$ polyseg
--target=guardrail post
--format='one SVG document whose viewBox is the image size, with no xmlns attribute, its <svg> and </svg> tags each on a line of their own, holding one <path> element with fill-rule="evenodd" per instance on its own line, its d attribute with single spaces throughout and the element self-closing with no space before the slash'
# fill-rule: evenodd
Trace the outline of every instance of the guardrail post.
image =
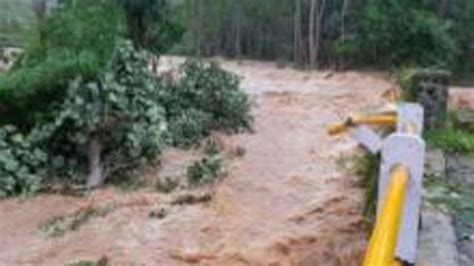
<svg viewBox="0 0 474 266">
<path fill-rule="evenodd" d="M 423 129 L 423 108 L 417 104 L 399 104 L 397 110 L 397 132 L 388 136 L 384 141 L 382 145 L 382 152 L 378 196 L 378 212 L 380 212 L 386 190 L 390 182 L 391 172 L 396 165 L 401 165 L 407 169 L 409 173 L 409 178 L 406 193 L 406 198 L 403 209 L 400 227 L 398 234 L 395 256 L 399 259 L 409 263 L 415 263 L 417 247 L 422 193 L 422 182 L 424 166 L 425 152 L 425 143 L 421 137 Z"/>
<path fill-rule="evenodd" d="M 396 133 L 389 136 L 384 142 L 382 148 L 382 160 L 380 172 L 378 199 L 378 214 L 380 213 L 386 190 L 390 182 L 391 172 L 396 165 L 402 165 L 407 168 L 409 175 L 408 183 L 406 191 L 406 198 L 402 214 L 400 228 L 398 234 L 395 256 L 399 259 L 413 264 L 416 260 L 417 243 L 422 191 L 422 182 L 425 148 L 425 143 L 419 136 L 406 133 Z"/>
<path fill-rule="evenodd" d="M 403 262 L 414 264 L 416 260 L 417 245 L 421 208 L 422 182 L 425 154 L 425 143 L 421 137 L 423 129 L 424 112 L 420 104 L 400 103 L 396 109 L 396 113 L 390 112 L 380 115 L 350 117 L 344 122 L 331 124 L 328 128 L 328 134 L 333 135 L 349 131 L 352 137 L 373 154 L 381 151 L 381 158 L 380 175 L 378 187 L 378 205 L 376 222 L 364 260 L 364 266 L 392 266 L 399 265 Z M 396 132 L 382 140 L 373 130 L 363 125 L 396 125 Z"/>
</svg>

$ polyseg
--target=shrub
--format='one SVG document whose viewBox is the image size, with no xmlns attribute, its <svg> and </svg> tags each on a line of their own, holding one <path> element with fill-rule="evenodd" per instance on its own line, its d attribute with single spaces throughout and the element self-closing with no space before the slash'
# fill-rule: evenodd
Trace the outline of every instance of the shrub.
<svg viewBox="0 0 474 266">
<path fill-rule="evenodd" d="M 16 154 L 27 154 L 22 156 L 38 156 L 42 160 L 36 163 L 31 157 L 25 161 L 19 155 L 11 156 L 6 151 L 2 151 L 6 161 L 11 160 L 28 170 L 5 175 L 0 186 L 4 197 L 25 191 L 33 192 L 38 190 L 46 179 L 46 174 L 53 177 L 66 178 L 67 182 L 82 183 L 87 176 L 87 185 L 92 186 L 101 185 L 107 177 L 127 174 L 138 166 L 155 158 L 168 143 L 182 147 L 188 147 L 210 134 L 211 130 L 224 130 L 235 132 L 251 126 L 250 103 L 246 95 L 240 90 L 237 77 L 224 71 L 214 63 L 210 64 L 194 61 L 186 63 L 183 67 L 183 78 L 177 85 L 168 84 L 152 76 L 147 67 L 149 55 L 143 51 L 137 51 L 129 41 L 122 41 L 117 44 L 112 60 L 98 79 L 90 81 L 80 78 L 73 79 L 66 88 L 64 99 L 53 105 L 23 138 L 28 141 L 25 148 L 13 146 Z M 219 170 L 219 160 L 212 160 L 200 163 L 190 170 L 190 179 L 194 183 L 214 178 Z M 11 172 L 11 164 L 0 165 L 0 171 Z M 29 163 L 35 163 L 35 167 L 29 167 Z M 8 141 L 7 136 L 0 139 Z"/>
<path fill-rule="evenodd" d="M 173 86 L 168 86 L 166 91 L 161 93 L 161 102 L 166 106 L 168 118 L 171 124 L 170 126 L 171 134 L 175 144 L 179 146 L 188 146 L 202 137 L 206 136 L 213 130 L 224 130 L 230 132 L 238 132 L 250 128 L 252 121 L 250 110 L 251 104 L 247 95 L 239 89 L 240 82 L 238 77 L 230 73 L 223 70 L 218 64 L 213 62 L 209 63 L 193 59 L 185 62 L 181 68 L 181 73 L 182 77 L 178 84 Z"/>
<path fill-rule="evenodd" d="M 17 194 L 29 194 L 38 191 L 42 188 L 42 182 L 46 173 L 47 155 L 44 150 L 38 147 L 32 137 L 26 137 L 19 132 L 14 126 L 5 126 L 0 129 L 0 198 Z"/>
<path fill-rule="evenodd" d="M 119 177 L 130 174 L 133 169 L 155 158 L 168 143 L 187 148 L 215 130 L 235 132 L 249 128 L 251 123 L 249 98 L 239 89 L 239 78 L 225 71 L 216 64 L 192 60 L 185 63 L 182 68 L 182 79 L 174 85 L 152 75 L 148 69 L 149 53 L 120 38 L 122 34 L 121 12 L 115 9 L 114 1 L 101 1 L 85 0 L 71 2 L 53 13 L 40 28 L 36 38 L 29 44 L 23 57 L 10 73 L 0 77 L 0 172 L 0 197 L 39 191 L 46 181 L 61 178 L 70 183 L 83 183 L 86 179 L 88 187 L 100 185 L 110 176 Z M 202 167 L 213 172 L 211 165 Z"/>
<path fill-rule="evenodd" d="M 2 149 L 4 163 L 0 165 L 0 172 L 11 173 L 7 175 L 2 175 L 2 195 L 7 196 L 24 190 L 34 192 L 47 174 L 60 177 L 66 177 L 71 182 L 83 182 L 85 176 L 88 175 L 88 184 L 92 186 L 99 185 L 109 176 L 118 173 L 122 174 L 142 163 L 154 158 L 167 142 L 167 127 L 164 107 L 159 104 L 157 95 L 159 85 L 147 70 L 147 53 L 136 51 L 130 42 L 120 42 L 115 50 L 115 54 L 107 70 L 98 80 L 87 82 L 80 78 L 71 82 L 61 103 L 55 105 L 44 118 L 36 123 L 32 130 L 25 134 L 25 142 L 11 142 L 7 133 L 0 135 L 0 139 L 9 149 Z M 23 171 L 11 171 L 13 166 L 27 169 Z M 35 161 L 36 155 L 42 161 Z M 32 163 L 36 163 L 32 167 L 28 167 Z"/>
<path fill-rule="evenodd" d="M 189 59 L 180 68 L 181 76 L 180 80 L 175 84 L 166 83 L 161 88 L 159 95 L 160 102 L 166 109 L 172 143 L 176 146 L 185 148 L 197 143 L 201 139 L 209 135 L 212 130 L 222 130 L 232 133 L 250 129 L 252 123 L 251 108 L 251 103 L 249 98 L 240 88 L 240 81 L 237 76 L 222 69 L 217 63 L 211 62 L 206 62 L 195 59 Z"/>
<path fill-rule="evenodd" d="M 173 145 L 179 147 L 185 148 L 197 143 L 201 139 L 206 136 L 210 133 L 211 117 L 209 114 L 197 109 L 185 109 L 177 115 L 173 116 L 169 121 L 169 129 L 171 133 Z"/>
<path fill-rule="evenodd" d="M 402 67 L 396 71 L 395 76 L 396 81 L 399 86 L 400 86 L 402 95 L 401 96 L 403 100 L 408 101 L 416 101 L 416 89 L 418 81 L 416 77 L 419 71 L 419 69 L 408 67 Z"/>
<path fill-rule="evenodd" d="M 183 76 L 180 85 L 179 96 L 187 104 L 212 115 L 212 128 L 217 129 L 224 129 L 236 132 L 249 128 L 251 123 L 250 108 L 250 102 L 246 94 L 241 91 L 239 86 L 240 82 L 239 78 L 235 75 L 223 70 L 217 63 L 213 62 L 208 63 L 197 60 L 188 60 L 181 68 Z"/>
<path fill-rule="evenodd" d="M 204 184 L 212 182 L 222 175 L 222 159 L 217 156 L 210 157 L 206 157 L 200 160 L 195 162 L 187 168 L 187 174 L 188 184 L 191 186 L 195 186 Z"/>
<path fill-rule="evenodd" d="M 98 80 L 94 82 L 84 82 L 80 80 L 71 83 L 64 101 L 53 115 L 55 119 L 53 123 L 57 126 L 54 139 L 50 144 L 52 153 L 68 158 L 75 157 L 70 154 L 70 150 L 74 150 L 76 155 L 75 166 L 85 162 L 90 162 L 96 157 L 99 161 L 97 166 L 104 169 L 95 169 L 103 175 L 95 182 L 89 179 L 94 185 L 98 185 L 102 183 L 106 176 L 131 168 L 149 159 L 153 159 L 161 150 L 166 143 L 166 137 L 167 127 L 164 108 L 157 102 L 158 84 L 151 75 L 147 68 L 147 53 L 135 50 L 130 42 L 118 43 L 115 55 L 106 73 Z M 93 169 L 89 169 L 89 178 L 91 173 Z"/>
</svg>

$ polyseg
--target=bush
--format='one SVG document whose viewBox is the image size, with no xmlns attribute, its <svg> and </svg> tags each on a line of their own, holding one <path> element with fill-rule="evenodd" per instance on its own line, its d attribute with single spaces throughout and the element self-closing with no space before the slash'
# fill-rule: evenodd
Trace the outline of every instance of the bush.
<svg viewBox="0 0 474 266">
<path fill-rule="evenodd" d="M 217 156 L 210 157 L 206 157 L 200 160 L 195 162 L 187 168 L 187 173 L 188 185 L 193 186 L 202 185 L 207 183 L 211 183 L 222 175 L 222 159 Z"/>
<path fill-rule="evenodd" d="M 108 176 L 119 177 L 130 174 L 138 166 L 156 158 L 164 147 L 170 143 L 176 146 L 187 147 L 199 141 L 213 130 L 223 130 L 234 132 L 249 128 L 251 123 L 250 102 L 247 96 L 239 90 L 239 78 L 223 70 L 216 64 L 192 60 L 185 63 L 182 68 L 182 78 L 175 85 L 152 75 L 147 67 L 152 54 L 137 48 L 144 45 L 121 39 L 126 33 L 124 20 L 116 1 L 78 1 L 67 1 L 41 24 L 29 43 L 23 56 L 9 73 L 0 77 L 0 197 L 37 192 L 50 180 L 64 179 L 68 183 L 82 183 L 86 180 L 89 187 L 101 185 Z M 165 40 L 156 49 L 164 49 L 172 39 L 178 36 L 179 28 L 171 28 L 174 33 L 161 29 L 149 38 Z M 156 18 L 147 18 L 152 22 L 161 22 L 158 26 L 169 27 L 163 13 Z"/>
<path fill-rule="evenodd" d="M 121 41 L 117 45 L 109 65 L 95 81 L 77 78 L 69 82 L 62 100 L 52 106 L 21 138 L 26 140 L 19 145 L 9 140 L 12 134 L 16 136 L 16 131 L 10 134 L 0 135 L 0 140 L 7 143 L 0 159 L 0 172 L 7 173 L 2 176 L 0 187 L 3 197 L 20 193 L 38 191 L 47 179 L 46 176 L 62 178 L 74 183 L 83 183 L 86 178 L 89 186 L 101 185 L 108 176 L 126 175 L 138 166 L 155 158 L 168 143 L 182 147 L 187 147 L 198 142 L 213 130 L 224 130 L 235 132 L 249 128 L 251 123 L 249 98 L 239 89 L 239 81 L 237 77 L 224 71 L 216 63 L 209 64 L 192 60 L 183 65 L 183 76 L 179 84 L 172 85 L 152 76 L 147 67 L 149 55 L 146 51 L 137 51 L 129 41 Z M 198 164 L 189 170 L 191 183 L 200 183 L 214 178 L 219 171 L 220 161 L 212 159 Z M 18 167 L 26 170 L 12 171 Z"/>
<path fill-rule="evenodd" d="M 17 194 L 21 194 L 26 195 L 38 191 L 42 188 L 42 182 L 46 173 L 47 155 L 44 150 L 35 145 L 35 141 L 30 137 L 25 138 L 14 126 L 5 126 L 0 129 L 0 198 Z"/>
<path fill-rule="evenodd" d="M 160 92 L 160 101 L 166 108 L 172 142 L 179 147 L 188 147 L 194 144 L 214 130 L 222 130 L 232 133 L 239 132 L 251 128 L 252 118 L 250 111 L 251 103 L 249 98 L 240 88 L 240 81 L 237 76 L 222 69 L 217 63 L 211 62 L 210 63 L 194 59 L 190 59 L 181 66 L 181 78 L 177 84 L 168 84 L 164 86 L 164 90 Z"/>
<path fill-rule="evenodd" d="M 193 59 L 185 62 L 181 68 L 182 78 L 176 88 L 173 88 L 173 99 L 167 109 L 175 111 L 190 109 L 200 110 L 211 116 L 211 122 L 210 129 L 227 130 L 231 132 L 238 132 L 250 128 L 252 120 L 250 113 L 251 104 L 247 95 L 240 90 L 240 81 L 237 76 L 222 69 L 217 63 L 213 62 L 209 63 Z M 172 117 L 174 113 L 170 113 Z"/>
<path fill-rule="evenodd" d="M 92 82 L 77 80 L 69 86 L 68 93 L 63 102 L 52 115 L 56 129 L 49 145 L 53 154 L 68 158 L 77 157 L 73 165 L 80 165 L 91 161 L 91 147 L 95 141 L 99 148 L 96 155 L 101 162 L 103 177 L 135 167 L 139 164 L 155 157 L 167 142 L 166 138 L 167 126 L 165 115 L 165 110 L 158 102 L 158 84 L 151 75 L 147 68 L 148 56 L 146 52 L 135 51 L 130 41 L 118 44 L 115 54 L 108 69 L 99 80 Z M 75 151 L 73 156 L 69 151 Z M 86 168 L 85 164 L 82 168 Z"/>
<path fill-rule="evenodd" d="M 38 121 L 25 137 L 19 133 L 14 132 L 15 139 L 24 139 L 24 141 L 11 142 L 8 127 L 4 127 L 0 139 L 6 148 L 2 149 L 0 170 L 3 174 L 0 187 L 3 197 L 25 191 L 35 192 L 47 175 L 68 178 L 69 182 L 83 182 L 85 176 L 89 175 L 89 184 L 100 185 L 106 177 L 118 173 L 124 173 L 142 163 L 154 158 L 167 143 L 167 126 L 164 108 L 158 103 L 158 84 L 147 69 L 148 53 L 135 50 L 130 42 L 120 42 L 106 72 L 97 81 L 86 81 L 80 78 L 70 82 L 62 102 L 53 106 L 44 119 Z M 100 179 L 92 182 L 90 178 L 93 171 L 98 171 Z M 91 162 L 94 158 L 98 160 L 97 165 L 92 167 Z"/>
<path fill-rule="evenodd" d="M 173 144 L 175 146 L 185 148 L 189 147 L 197 142 L 210 133 L 211 117 L 209 114 L 204 112 L 200 110 L 192 109 L 184 109 L 181 113 L 177 115 L 172 117 L 169 122 L 169 129 L 171 133 Z"/>
</svg>

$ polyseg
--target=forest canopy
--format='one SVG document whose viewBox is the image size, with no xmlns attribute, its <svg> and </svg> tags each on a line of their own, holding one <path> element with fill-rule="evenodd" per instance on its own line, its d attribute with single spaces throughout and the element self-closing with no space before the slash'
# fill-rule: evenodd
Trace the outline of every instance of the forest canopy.
<svg viewBox="0 0 474 266">
<path fill-rule="evenodd" d="M 186 27 L 186 32 L 182 41 L 174 47 L 174 52 L 209 56 L 218 55 L 285 61 L 292 61 L 303 67 L 329 67 L 342 68 L 368 66 L 387 68 L 405 65 L 447 67 L 459 73 L 468 71 L 473 68 L 467 62 L 474 56 L 474 37 L 470 29 L 474 24 L 474 2 L 469 0 L 270 0 L 263 1 L 243 0 L 239 1 L 227 0 L 195 0 L 191 1 L 173 1 L 175 14 Z"/>
<path fill-rule="evenodd" d="M 110 1 L 123 8 L 125 19 L 128 25 L 128 36 L 136 44 L 151 51 L 203 56 L 218 55 L 293 62 L 301 67 L 310 68 L 319 67 L 346 68 L 368 66 L 387 68 L 410 65 L 448 68 L 461 75 L 473 70 L 474 46 L 474 36 L 469 29 L 474 25 L 474 2 L 469 0 L 269 0 L 262 1 L 244 0 L 237 1 L 231 0 L 115 0 Z M 27 2 L 45 2 L 47 6 L 59 6 L 65 3 L 78 2 L 71 0 L 22 0 L 2 2 L 0 18 L 0 40 L 10 43 L 21 39 L 14 29 L 22 29 L 35 18 L 34 12 L 27 8 Z M 40 16 L 36 7 L 36 18 Z"/>
</svg>

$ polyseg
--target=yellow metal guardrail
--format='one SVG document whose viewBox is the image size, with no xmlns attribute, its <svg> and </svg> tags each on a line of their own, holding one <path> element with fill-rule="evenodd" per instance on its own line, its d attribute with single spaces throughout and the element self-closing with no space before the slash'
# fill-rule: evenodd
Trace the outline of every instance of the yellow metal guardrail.
<svg viewBox="0 0 474 266">
<path fill-rule="evenodd" d="M 363 264 L 363 266 L 401 266 L 402 264 L 395 259 L 395 251 L 400 224 L 405 198 L 405 194 L 408 182 L 409 176 L 408 170 L 403 166 L 400 165 L 395 167 L 392 171 L 390 183 L 386 191 L 385 198 L 382 204 L 382 209 L 376 220 L 376 223 L 370 239 Z"/>
<path fill-rule="evenodd" d="M 343 122 L 337 123 L 333 123 L 329 125 L 327 130 L 328 134 L 332 136 L 343 133 L 351 127 L 360 125 L 364 124 L 371 125 L 395 125 L 397 121 L 397 116 L 394 114 L 383 114 L 379 115 L 374 115 L 358 116 L 350 117 Z"/>
<path fill-rule="evenodd" d="M 364 257 L 363 266 L 400 266 L 403 264 L 396 259 L 395 253 L 403 211 L 403 209 L 409 176 L 409 172 L 407 168 L 401 165 L 398 165 L 392 170 L 388 187 L 386 189 L 385 197 L 383 201 L 377 217 L 375 225 Z M 373 125 L 394 125 L 398 122 L 396 114 L 383 114 L 381 115 L 358 116 L 350 118 L 341 123 L 334 123 L 328 126 L 328 134 L 333 135 L 342 133 L 352 127 L 364 124 Z M 406 131 L 413 131 L 411 128 Z"/>
</svg>

